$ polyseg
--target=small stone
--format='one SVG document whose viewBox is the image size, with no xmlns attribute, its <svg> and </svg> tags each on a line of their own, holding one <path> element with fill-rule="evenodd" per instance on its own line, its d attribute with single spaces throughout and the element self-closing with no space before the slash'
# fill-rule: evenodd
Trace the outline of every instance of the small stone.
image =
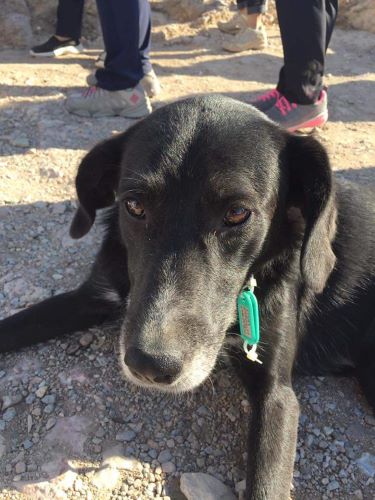
<svg viewBox="0 0 375 500">
<path fill-rule="evenodd" d="M 116 440 L 119 441 L 124 441 L 129 442 L 133 440 L 136 436 L 135 432 L 131 430 L 126 430 L 128 431 L 122 431 L 116 434 Z"/>
<path fill-rule="evenodd" d="M 56 400 L 56 396 L 54 395 L 48 395 L 42 398 L 42 402 L 45 404 L 54 404 Z"/>
<path fill-rule="evenodd" d="M 79 344 L 71 344 L 67 349 L 66 351 L 68 355 L 72 355 L 76 353 L 79 349 Z"/>
<path fill-rule="evenodd" d="M 375 475 L 375 456 L 367 452 L 364 452 L 360 458 L 356 460 L 356 462 L 358 466 L 361 470 L 363 472 L 368 476 L 370 477 L 374 477 Z"/>
<path fill-rule="evenodd" d="M 55 426 L 56 422 L 56 419 L 54 417 L 50 417 L 47 421 L 46 425 L 45 427 L 47 431 L 51 429 L 51 428 Z"/>
<path fill-rule="evenodd" d="M 23 446 L 25 450 L 30 449 L 33 445 L 33 443 L 28 439 L 27 439 L 23 442 Z"/>
<path fill-rule="evenodd" d="M 158 458 L 159 463 L 163 464 L 171 460 L 172 456 L 170 451 L 168 450 L 164 450 L 159 453 Z"/>
<path fill-rule="evenodd" d="M 26 397 L 25 402 L 30 405 L 31 404 L 35 401 L 35 394 L 30 394 Z"/>
<path fill-rule="evenodd" d="M 4 411 L 9 408 L 18 404 L 23 400 L 23 396 L 20 394 L 13 396 L 6 395 L 2 397 L 2 405 L 1 410 Z"/>
<path fill-rule="evenodd" d="M 45 386 L 40 387 L 35 393 L 38 398 L 42 399 L 45 395 L 48 389 L 48 386 L 44 385 Z"/>
<path fill-rule="evenodd" d="M 88 333 L 86 333 L 80 337 L 79 342 L 82 347 L 88 347 L 93 341 L 94 337 L 92 333 L 86 332 Z"/>
<path fill-rule="evenodd" d="M 21 461 L 22 462 L 18 462 L 15 467 L 15 470 L 17 474 L 21 474 L 25 472 L 26 472 L 26 465 L 25 463 Z"/>
<path fill-rule="evenodd" d="M 61 280 L 62 278 L 63 280 L 63 275 L 62 275 L 58 273 L 54 273 L 52 276 L 53 279 L 57 281 Z"/>
<path fill-rule="evenodd" d="M 115 488 L 120 478 L 120 473 L 117 469 L 109 467 L 105 467 L 100 469 L 99 471 L 95 472 L 92 478 L 92 484 L 99 489 L 107 489 L 111 490 Z"/>
<path fill-rule="evenodd" d="M 3 370 L 1 370 L 0 373 L 0 379 L 4 377 L 6 374 L 7 373 Z"/>
<path fill-rule="evenodd" d="M 355 490 L 353 494 L 355 499 L 358 500 L 363 500 L 363 494 L 361 490 L 359 489 L 357 490 Z"/>
<path fill-rule="evenodd" d="M 48 404 L 44 409 L 44 413 L 49 414 L 51 414 L 54 410 L 54 405 L 50 404 Z"/>
<path fill-rule="evenodd" d="M 14 407 L 9 407 L 4 413 L 2 417 L 2 419 L 6 422 L 10 422 L 16 415 L 16 409 L 15 411 Z"/>
<path fill-rule="evenodd" d="M 236 500 L 235 496 L 230 489 L 230 488 L 214 477 L 204 473 L 185 473 L 181 475 L 180 486 L 182 492 L 188 500 L 232 500 Z"/>
<path fill-rule="evenodd" d="M 334 480 L 335 481 L 331 481 L 327 486 L 327 490 L 329 491 L 333 491 L 339 488 L 339 484 L 338 481 Z"/>
<path fill-rule="evenodd" d="M 175 472 L 176 468 L 174 463 L 172 462 L 166 462 L 164 463 L 163 463 L 161 467 L 162 467 L 162 471 L 165 473 L 171 473 Z"/>
</svg>

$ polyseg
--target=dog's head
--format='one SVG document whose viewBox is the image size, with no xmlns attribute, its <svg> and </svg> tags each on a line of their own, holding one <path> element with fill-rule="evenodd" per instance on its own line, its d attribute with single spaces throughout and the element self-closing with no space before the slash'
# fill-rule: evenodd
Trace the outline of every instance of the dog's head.
<svg viewBox="0 0 375 500">
<path fill-rule="evenodd" d="M 122 361 L 126 376 L 136 384 L 176 392 L 189 390 L 198 385 L 208 376 L 215 363 L 227 330 L 236 320 L 236 299 L 250 274 L 262 262 L 269 262 L 280 252 L 290 207 L 297 207 L 305 218 L 304 233 L 300 246 L 301 280 L 318 294 L 324 287 L 335 261 L 331 246 L 334 229 L 334 208 L 331 173 L 327 156 L 323 148 L 313 139 L 293 136 L 283 131 L 250 106 L 224 97 L 191 98 L 162 108 L 124 133 L 98 145 L 82 160 L 77 177 L 77 191 L 80 204 L 71 227 L 72 236 L 78 238 L 87 233 L 94 222 L 96 210 L 118 202 L 118 223 L 122 241 L 127 251 L 128 277 L 131 284 L 126 314 L 121 331 Z"/>
</svg>

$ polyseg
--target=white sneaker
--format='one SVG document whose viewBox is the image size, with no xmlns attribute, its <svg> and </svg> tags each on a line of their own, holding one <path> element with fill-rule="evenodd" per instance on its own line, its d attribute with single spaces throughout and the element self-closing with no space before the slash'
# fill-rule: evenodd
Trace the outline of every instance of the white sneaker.
<svg viewBox="0 0 375 500">
<path fill-rule="evenodd" d="M 110 91 L 96 87 L 89 87 L 84 93 L 69 96 L 65 102 L 66 109 L 71 113 L 81 116 L 92 117 L 121 116 L 127 118 L 142 118 L 150 114 L 152 110 L 149 99 L 141 85 L 135 87 L 130 89 L 115 91 Z"/>
</svg>

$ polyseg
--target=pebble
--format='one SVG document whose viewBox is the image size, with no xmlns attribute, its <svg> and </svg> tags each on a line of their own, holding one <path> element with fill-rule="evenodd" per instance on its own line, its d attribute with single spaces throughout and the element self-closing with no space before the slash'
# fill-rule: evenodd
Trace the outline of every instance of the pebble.
<svg viewBox="0 0 375 500">
<path fill-rule="evenodd" d="M 47 395 L 42 398 L 42 402 L 45 404 L 54 404 L 56 400 L 56 395 Z"/>
<path fill-rule="evenodd" d="M 162 471 L 165 473 L 171 473 L 175 472 L 176 468 L 175 464 L 172 462 L 169 461 L 167 462 L 162 463 L 161 468 L 162 466 Z"/>
<path fill-rule="evenodd" d="M 168 450 L 164 450 L 160 452 L 157 459 L 158 459 L 158 462 L 162 464 L 170 461 L 172 457 L 171 452 Z"/>
<path fill-rule="evenodd" d="M 94 337 L 92 333 L 88 332 L 86 333 L 80 337 L 79 342 L 82 347 L 88 347 L 93 341 Z"/>
<path fill-rule="evenodd" d="M 53 404 L 49 404 L 47 405 L 46 405 L 44 409 L 44 413 L 49 414 L 51 414 L 54 410 L 54 406 Z"/>
<path fill-rule="evenodd" d="M 327 490 L 329 491 L 333 491 L 339 488 L 339 484 L 338 481 L 334 480 L 330 482 L 327 486 Z"/>
<path fill-rule="evenodd" d="M 2 417 L 2 418 L 5 422 L 9 422 L 13 420 L 13 419 L 16 415 L 16 409 L 15 411 L 14 407 L 9 407 L 4 413 Z"/>
<path fill-rule="evenodd" d="M 366 452 L 362 454 L 360 458 L 356 460 L 356 462 L 358 466 L 361 470 L 363 472 L 368 476 L 373 477 L 375 476 L 375 456 L 367 452 Z"/>
<path fill-rule="evenodd" d="M 129 442 L 133 440 L 136 436 L 135 432 L 131 430 L 125 430 L 127 431 L 122 431 L 117 433 L 116 436 L 116 440 L 118 441 L 122 441 Z"/>
<path fill-rule="evenodd" d="M 181 475 L 180 484 L 181 492 L 186 496 L 187 500 L 237 500 L 230 488 L 217 479 L 210 475 L 203 473 L 184 473 Z"/>
<path fill-rule="evenodd" d="M 47 421 L 46 425 L 45 427 L 47 431 L 54 427 L 56 423 L 56 418 L 52 417 L 50 417 Z"/>
<path fill-rule="evenodd" d="M 115 488 L 120 478 L 120 473 L 117 469 L 109 467 L 104 467 L 106 468 L 102 468 L 96 472 L 94 474 L 91 481 L 94 486 L 99 489 L 106 489 L 111 490 Z"/>
<path fill-rule="evenodd" d="M 23 400 L 23 396 L 20 394 L 12 396 L 6 395 L 2 397 L 2 405 L 1 410 L 4 411 L 9 408 L 18 404 Z"/>
<path fill-rule="evenodd" d="M 15 467 L 15 470 L 17 474 L 21 474 L 25 472 L 26 472 L 26 466 L 25 462 L 18 462 Z"/>
<path fill-rule="evenodd" d="M 35 392 L 36 396 L 41 399 L 44 397 L 47 392 L 48 388 L 49 387 L 45 385 L 39 388 Z"/>
</svg>

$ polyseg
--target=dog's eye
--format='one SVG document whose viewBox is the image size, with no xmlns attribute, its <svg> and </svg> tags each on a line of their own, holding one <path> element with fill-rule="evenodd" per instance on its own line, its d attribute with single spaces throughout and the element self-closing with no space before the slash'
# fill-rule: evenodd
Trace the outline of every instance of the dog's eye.
<svg viewBox="0 0 375 500">
<path fill-rule="evenodd" d="M 145 212 L 143 204 L 138 201 L 138 200 L 131 198 L 133 199 L 129 199 L 125 200 L 125 206 L 129 214 L 137 218 L 144 218 L 145 216 Z"/>
<path fill-rule="evenodd" d="M 224 218 L 224 224 L 228 226 L 233 226 L 238 225 L 245 222 L 249 217 L 251 213 L 251 211 L 250 210 L 243 207 L 237 206 L 239 207 L 235 206 L 229 209 L 226 213 L 225 217 Z"/>
</svg>

